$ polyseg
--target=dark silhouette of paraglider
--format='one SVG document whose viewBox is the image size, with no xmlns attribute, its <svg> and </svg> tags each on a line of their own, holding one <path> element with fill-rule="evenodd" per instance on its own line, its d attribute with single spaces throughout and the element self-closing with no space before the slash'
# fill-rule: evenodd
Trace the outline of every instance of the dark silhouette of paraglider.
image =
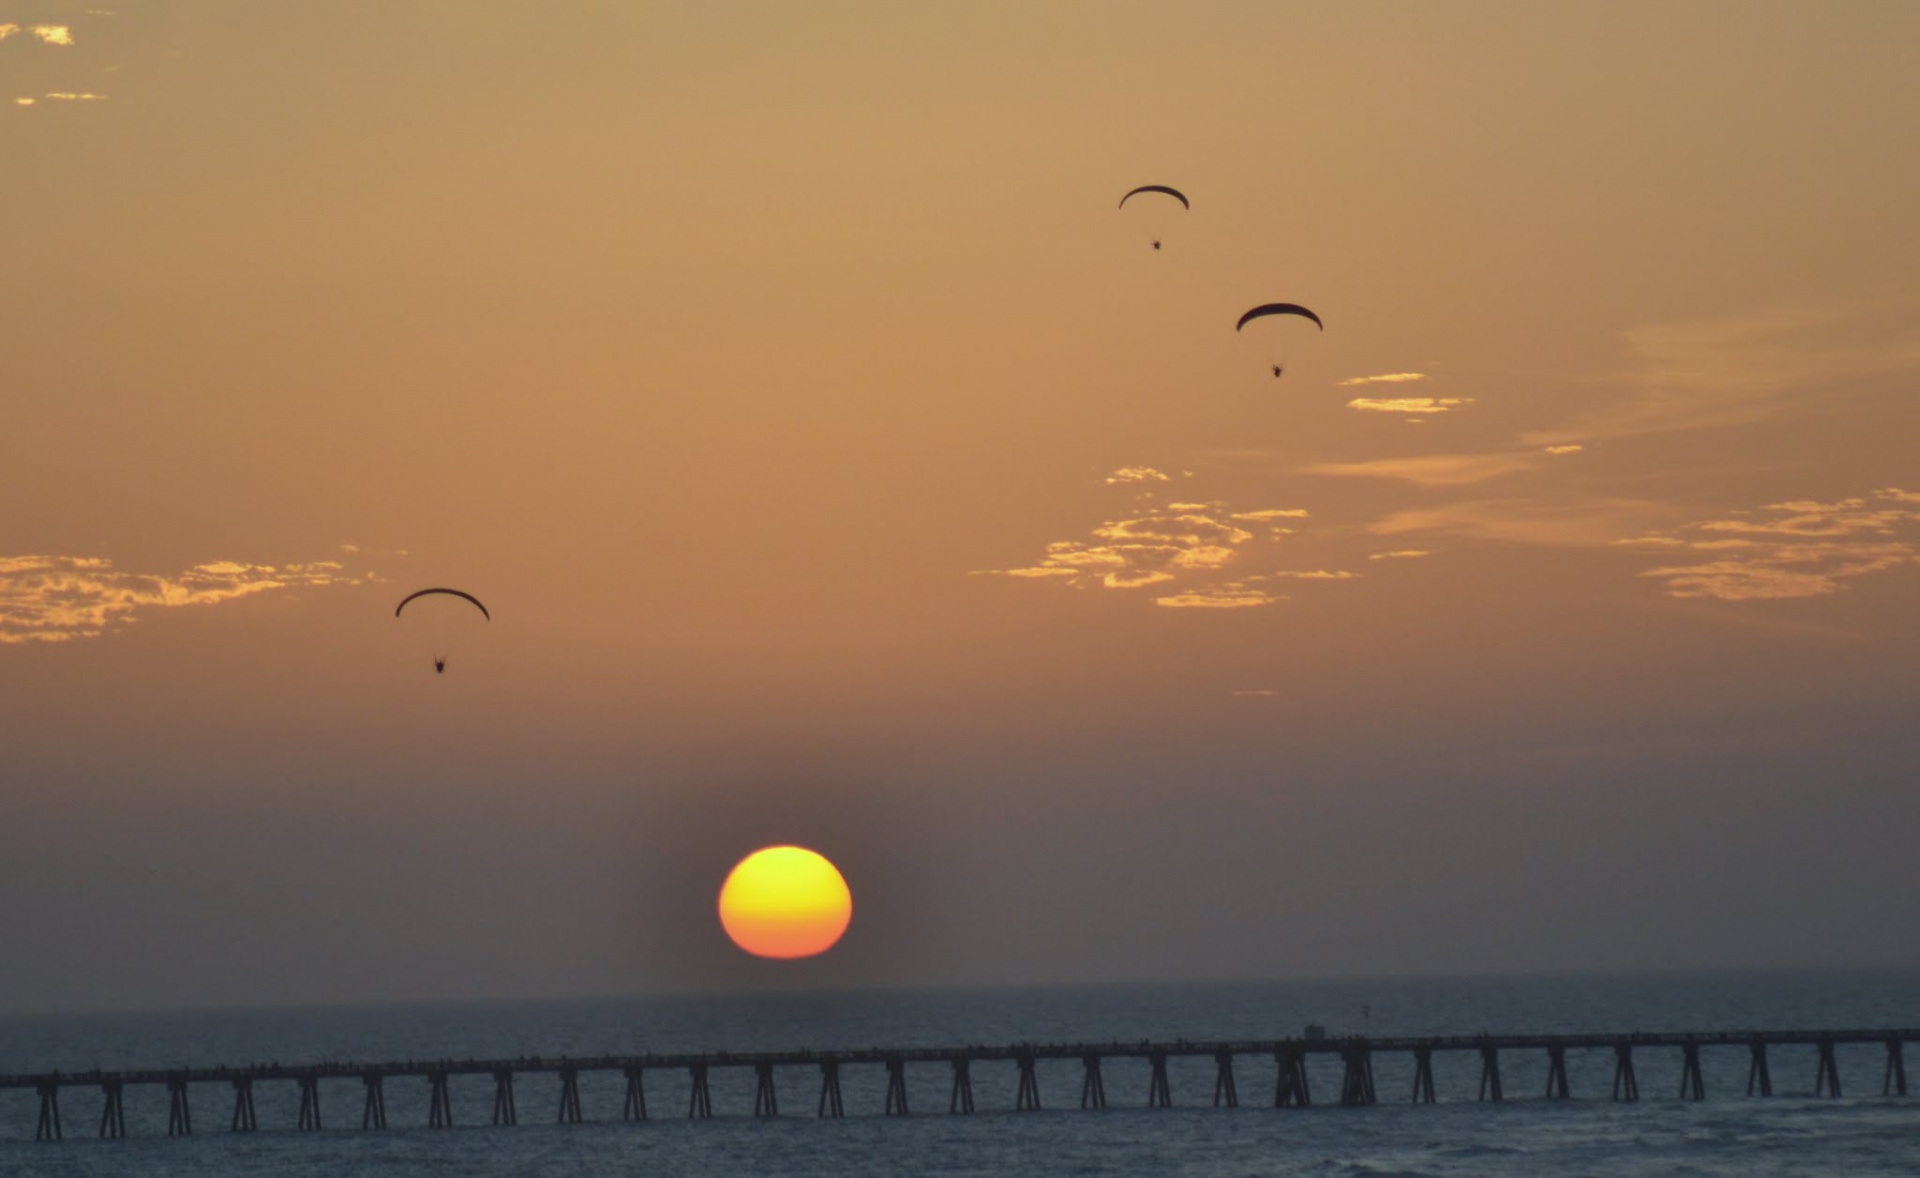
<svg viewBox="0 0 1920 1178">
<path fill-rule="evenodd" d="M 1271 303 L 1257 306 L 1244 313 L 1237 321 L 1235 329 L 1237 333 L 1250 322 L 1272 316 L 1292 316 L 1308 319 L 1324 332 L 1324 325 L 1313 311 L 1301 305 L 1292 303 Z M 1286 366 L 1278 359 L 1270 357 L 1269 362 L 1273 377 L 1277 379 L 1283 376 Z"/>
<path fill-rule="evenodd" d="M 444 595 L 459 599 L 469 603 L 480 612 L 483 619 L 490 622 L 491 618 L 490 611 L 478 598 L 462 590 L 442 587 L 434 587 L 416 591 L 408 595 L 400 601 L 395 610 L 395 617 L 399 619 L 409 604 L 420 598 L 435 595 Z M 433 656 L 434 668 L 437 674 L 443 674 L 447 663 L 446 656 L 436 651 Z"/>
<path fill-rule="evenodd" d="M 1308 308 L 1295 303 L 1271 303 L 1254 307 L 1243 314 L 1236 323 L 1236 332 L 1248 323 L 1260 318 L 1278 315 L 1290 315 L 1303 317 L 1315 323 L 1323 331 L 1324 325 L 1318 316 Z"/>
<path fill-rule="evenodd" d="M 1130 190 L 1121 198 L 1118 207 L 1124 211 L 1129 200 L 1139 194 L 1161 194 L 1178 201 L 1184 210 L 1190 210 L 1190 203 L 1187 197 L 1178 190 L 1166 185 L 1144 185 Z M 1151 240 L 1152 249 L 1159 252 L 1162 248 L 1162 240 L 1156 237 Z M 1151 223 L 1156 227 L 1166 224 L 1160 217 L 1156 216 Z"/>
</svg>

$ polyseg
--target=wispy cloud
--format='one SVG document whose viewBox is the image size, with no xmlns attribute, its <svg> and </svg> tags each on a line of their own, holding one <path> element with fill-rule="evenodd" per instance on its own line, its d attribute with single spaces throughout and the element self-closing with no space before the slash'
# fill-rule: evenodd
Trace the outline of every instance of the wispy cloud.
<svg viewBox="0 0 1920 1178">
<path fill-rule="evenodd" d="M 1110 485 L 1156 481 L 1161 482 L 1169 481 L 1168 475 L 1154 468 L 1146 466 L 1129 466 L 1119 468 L 1106 477 L 1105 482 Z"/>
<path fill-rule="evenodd" d="M 1280 570 L 1269 575 L 1276 578 L 1287 578 L 1303 580 L 1340 581 L 1355 579 L 1361 574 L 1347 570 Z"/>
<path fill-rule="evenodd" d="M 1226 610 L 1261 607 L 1284 600 L 1284 596 L 1272 594 L 1262 589 L 1240 582 L 1231 582 L 1222 585 L 1199 587 L 1175 594 L 1158 596 L 1154 600 L 1156 606 L 1180 609 Z"/>
<path fill-rule="evenodd" d="M 1543 446 L 1751 423 L 1775 416 L 1809 394 L 1830 395 L 1836 385 L 1871 377 L 1920 370 L 1920 345 L 1902 325 L 1886 331 L 1871 330 L 1860 316 L 1828 312 L 1776 311 L 1736 317 L 1647 325 L 1624 334 L 1631 365 L 1624 394 L 1609 399 L 1597 398 L 1594 406 L 1563 428 L 1540 430 L 1523 435 L 1524 443 Z"/>
<path fill-rule="evenodd" d="M 142 574 L 117 570 L 109 559 L 91 557 L 28 555 L 0 558 L 0 644 L 49 643 L 96 637 L 135 621 L 139 614 L 149 610 L 213 604 L 280 589 L 361 584 L 373 579 L 370 574 L 350 575 L 341 563 L 329 561 L 275 566 L 227 561 L 208 562 L 175 574 Z"/>
<path fill-rule="evenodd" d="M 1667 507 L 1642 500 L 1595 498 L 1555 501 L 1513 498 L 1468 500 L 1395 512 L 1367 526 L 1369 533 L 1385 536 L 1426 533 L 1554 547 L 1608 547 L 1623 535 L 1646 531 L 1653 523 L 1672 519 Z"/>
<path fill-rule="evenodd" d="M 1081 589 L 1098 588 L 1126 590 L 1166 585 L 1167 589 L 1154 603 L 1170 608 L 1236 609 L 1269 604 L 1283 598 L 1257 586 L 1266 574 L 1241 575 L 1235 580 L 1219 581 L 1257 538 L 1253 525 L 1265 525 L 1273 540 L 1292 533 L 1277 522 L 1307 519 L 1308 511 L 1298 508 L 1269 508 L 1238 511 L 1221 502 L 1182 501 L 1147 507 L 1095 527 L 1086 539 L 1057 541 L 1047 545 L 1044 555 L 1031 566 L 975 571 L 979 574 L 1058 582 Z M 1341 579 L 1340 574 L 1326 574 L 1324 579 Z M 1286 574 L 1312 578 L 1318 574 Z"/>
<path fill-rule="evenodd" d="M 1357 386 L 1379 383 L 1400 383 L 1420 381 L 1426 379 L 1426 374 L 1417 372 L 1399 372 L 1350 378 L 1337 383 L 1342 387 Z"/>
<path fill-rule="evenodd" d="M 1797 500 L 1775 503 L 1724 518 L 1697 522 L 1671 532 L 1646 534 L 1619 542 L 1622 546 L 1651 548 L 1672 554 L 1697 553 L 1706 558 L 1693 563 L 1671 563 L 1643 571 L 1640 576 L 1664 580 L 1668 596 L 1736 601 L 1815 597 L 1839 593 L 1848 579 L 1920 563 L 1920 494 L 1889 487 L 1866 497 L 1852 497 L 1832 502 Z"/>
<path fill-rule="evenodd" d="M 1329 462 L 1313 464 L 1305 468 L 1306 473 L 1340 477 L 1360 477 L 1404 481 L 1427 487 L 1465 486 L 1509 474 L 1537 469 L 1542 460 L 1538 452 L 1516 450 L 1481 454 L 1453 454 L 1370 460 L 1357 462 Z"/>
<path fill-rule="evenodd" d="M 75 44 L 70 25 L 38 24 L 30 26 L 23 26 L 15 22 L 0 23 L 0 41 L 4 41 L 16 35 L 27 34 L 47 45 L 70 47 Z"/>
<path fill-rule="evenodd" d="M 1544 447 L 1544 453 L 1557 456 L 1583 452 L 1586 446 L 1580 444 L 1558 444 Z"/>
<path fill-rule="evenodd" d="M 1384 560 L 1413 559 L 1421 558 L 1431 555 L 1431 551 L 1420 549 L 1397 549 L 1369 554 L 1368 559 L 1376 561 Z"/>
<path fill-rule="evenodd" d="M 1359 397 L 1348 401 L 1345 407 L 1359 411 L 1408 414 L 1432 415 L 1458 410 L 1474 403 L 1474 398 L 1394 397 L 1387 398 Z"/>
<path fill-rule="evenodd" d="M 44 97 L 50 100 L 83 102 L 90 101 L 105 101 L 108 97 L 102 94 L 87 92 L 49 92 Z"/>
</svg>

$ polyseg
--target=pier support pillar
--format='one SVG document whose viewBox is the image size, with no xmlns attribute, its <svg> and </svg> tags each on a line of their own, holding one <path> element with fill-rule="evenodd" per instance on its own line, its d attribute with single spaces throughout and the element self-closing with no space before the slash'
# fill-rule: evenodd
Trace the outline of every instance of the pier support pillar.
<svg viewBox="0 0 1920 1178">
<path fill-rule="evenodd" d="M 628 1066 L 624 1071 L 626 1086 L 622 1117 L 626 1121 L 644 1121 L 648 1119 L 643 1080 L 643 1068 L 636 1066 Z"/>
<path fill-rule="evenodd" d="M 298 1129 L 304 1131 L 317 1131 L 323 1128 L 316 1076 L 307 1075 L 300 1077 L 298 1081 L 301 1097 L 298 1125 Z"/>
<path fill-rule="evenodd" d="M 493 1073 L 495 1084 L 495 1098 L 492 1114 L 492 1124 L 497 1125 L 517 1125 L 517 1108 L 514 1091 L 514 1074 L 511 1069 L 500 1069 Z"/>
<path fill-rule="evenodd" d="M 386 1129 L 387 1123 L 384 1103 L 383 1074 L 376 1072 L 368 1072 L 363 1075 L 365 1094 L 362 1129 Z"/>
<path fill-rule="evenodd" d="M 1478 1099 L 1484 1101 L 1501 1102 L 1504 1098 L 1502 1081 L 1500 1072 L 1497 1046 L 1490 1042 L 1484 1042 L 1478 1047 L 1482 1065 L 1479 1087 Z"/>
<path fill-rule="evenodd" d="M 1377 1103 L 1371 1064 L 1371 1046 L 1364 1041 L 1356 1041 L 1343 1046 L 1342 1053 L 1344 1067 L 1340 1101 L 1343 1106 L 1365 1106 Z"/>
<path fill-rule="evenodd" d="M 1883 1084 L 1883 1095 L 1892 1096 L 1907 1096 L 1908 1092 L 1903 1053 L 1903 1041 L 1898 1038 L 1890 1038 L 1886 1044 L 1886 1063 Z"/>
<path fill-rule="evenodd" d="M 708 1081 L 708 1066 L 703 1062 L 697 1062 L 689 1065 L 690 1079 L 690 1094 L 688 1114 L 689 1119 L 706 1119 L 712 1117 L 712 1104 Z"/>
<path fill-rule="evenodd" d="M 251 1077 L 239 1077 L 232 1081 L 235 1099 L 231 1127 L 233 1132 L 249 1132 L 258 1130 Z"/>
<path fill-rule="evenodd" d="M 1546 1099 L 1566 1100 L 1570 1098 L 1570 1088 L 1567 1074 L 1565 1045 L 1557 1043 L 1548 1045 L 1549 1069 L 1546 1084 Z"/>
<path fill-rule="evenodd" d="M 1615 1102 L 1635 1102 L 1640 1098 L 1632 1057 L 1632 1044 L 1625 1039 L 1615 1043 L 1616 1065 L 1611 1095 Z"/>
<path fill-rule="evenodd" d="M 168 1136 L 173 1137 L 192 1135 L 191 1115 L 187 1089 L 187 1081 L 183 1076 L 169 1077 L 166 1081 L 170 1099 Z"/>
<path fill-rule="evenodd" d="M 1101 1057 L 1096 1053 L 1083 1054 L 1083 1084 L 1080 1102 L 1081 1109 L 1102 1109 L 1106 1107 L 1106 1102 L 1101 1065 Z"/>
<path fill-rule="evenodd" d="M 1035 1068 L 1035 1058 L 1030 1054 L 1022 1053 L 1016 1057 L 1019 1071 L 1019 1077 L 1016 1101 L 1016 1111 L 1039 1110 L 1041 1105 Z"/>
<path fill-rule="evenodd" d="M 117 1079 L 103 1083 L 102 1088 L 103 1103 L 98 1136 L 104 1139 L 118 1139 L 126 1136 L 123 1094 L 123 1083 Z"/>
<path fill-rule="evenodd" d="M 1430 1104 L 1435 1103 L 1435 1096 L 1432 1063 L 1432 1048 L 1425 1046 L 1414 1048 L 1415 1071 L 1413 1079 L 1411 1102 L 1417 1104 L 1423 1103 Z"/>
<path fill-rule="evenodd" d="M 773 1118 L 779 1116 L 773 1065 L 769 1062 L 760 1062 L 755 1065 L 756 1083 L 754 1116 L 764 1118 Z"/>
<path fill-rule="evenodd" d="M 1833 1040 L 1823 1039 L 1818 1042 L 1818 1058 L 1815 1095 L 1839 1098 L 1842 1094 L 1840 1079 L 1835 1058 Z"/>
<path fill-rule="evenodd" d="M 449 1074 L 443 1070 L 429 1072 L 430 1098 L 429 1127 L 439 1129 L 452 1127 L 453 1121 L 451 1111 Z"/>
<path fill-rule="evenodd" d="M 817 1113 L 817 1117 L 824 1118 L 828 1117 L 841 1118 L 845 1116 L 839 1074 L 839 1061 L 835 1059 L 826 1059 L 820 1063 L 821 1083 Z"/>
<path fill-rule="evenodd" d="M 1296 1047 L 1286 1047 L 1275 1053 L 1278 1067 L 1275 1098 L 1275 1108 L 1308 1107 L 1312 1104 L 1304 1052 Z"/>
<path fill-rule="evenodd" d="M 974 1101 L 970 1077 L 970 1056 L 958 1055 L 952 1059 L 952 1092 L 950 1100 L 950 1114 L 970 1114 L 974 1112 Z"/>
<path fill-rule="evenodd" d="M 36 1085 L 39 1098 L 39 1113 L 35 1137 L 36 1141 L 63 1141 L 63 1132 L 58 1104 L 59 1086 L 57 1082 L 47 1081 Z"/>
<path fill-rule="evenodd" d="M 1216 1082 L 1214 1094 L 1214 1107 L 1238 1108 L 1238 1102 L 1233 1063 L 1233 1052 L 1224 1050 L 1216 1053 Z"/>
<path fill-rule="evenodd" d="M 1163 1051 L 1153 1051 L 1149 1057 L 1151 1067 L 1148 1108 L 1171 1108 L 1172 1104 L 1167 1066 L 1167 1054 Z"/>
<path fill-rule="evenodd" d="M 584 1120 L 578 1083 L 578 1068 L 571 1065 L 563 1065 L 560 1070 L 561 1091 L 558 1118 L 558 1124 L 578 1124 Z"/>
<path fill-rule="evenodd" d="M 1700 1048 L 1698 1042 L 1688 1038 L 1682 1045 L 1683 1055 L 1683 1066 L 1680 1087 L 1680 1098 L 1684 1100 L 1699 1101 L 1704 1099 L 1704 1085 L 1700 1062 Z"/>
<path fill-rule="evenodd" d="M 885 1113 L 889 1116 L 906 1116 L 910 1114 L 904 1071 L 904 1059 L 894 1056 L 886 1060 L 888 1079 Z"/>
<path fill-rule="evenodd" d="M 1772 1096 L 1772 1092 L 1766 1040 L 1755 1036 L 1750 1042 L 1751 1059 L 1747 1087 L 1747 1096 L 1758 1095 L 1764 1097 Z"/>
</svg>

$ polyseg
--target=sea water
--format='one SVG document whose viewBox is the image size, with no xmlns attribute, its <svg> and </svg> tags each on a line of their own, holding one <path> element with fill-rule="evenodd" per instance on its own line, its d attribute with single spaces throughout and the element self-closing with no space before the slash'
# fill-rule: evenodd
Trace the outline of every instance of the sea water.
<svg viewBox="0 0 1920 1178">
<path fill-rule="evenodd" d="M 1094 1174 L 1101 1175 L 1913 1175 L 1920 1172 L 1920 1099 L 1881 1096 L 1884 1050 L 1867 1045 L 1839 1049 L 1844 1098 L 1816 1097 L 1814 1049 L 1779 1046 L 1770 1053 L 1775 1097 L 1745 1097 L 1747 1052 L 1738 1046 L 1704 1051 L 1706 1101 L 1680 1101 L 1680 1053 L 1646 1048 L 1635 1054 L 1642 1101 L 1611 1103 L 1612 1052 L 1569 1052 L 1573 1101 L 1545 1101 L 1545 1053 L 1503 1052 L 1504 1103 L 1478 1103 L 1479 1058 L 1468 1052 L 1435 1056 L 1438 1105 L 1411 1105 L 1412 1060 L 1396 1052 L 1376 1055 L 1377 1107 L 1338 1107 L 1338 1059 L 1313 1059 L 1314 1108 L 1275 1109 L 1273 1061 L 1244 1056 L 1235 1063 L 1240 1109 L 1214 1109 L 1211 1059 L 1169 1061 L 1174 1109 L 1147 1109 L 1147 1063 L 1115 1058 L 1102 1065 L 1108 1109 L 1081 1112 L 1079 1061 L 1040 1061 L 1041 1111 L 1013 1112 L 1017 1074 L 1011 1061 L 974 1064 L 975 1115 L 947 1115 L 950 1071 L 940 1063 L 908 1066 L 911 1117 L 886 1118 L 884 1069 L 850 1065 L 841 1075 L 847 1118 L 817 1120 L 818 1072 L 798 1066 L 777 1071 L 782 1117 L 754 1119 L 751 1069 L 718 1069 L 713 1076 L 714 1120 L 688 1121 L 685 1074 L 647 1072 L 648 1122 L 621 1122 L 624 1081 L 618 1074 L 580 1077 L 586 1124 L 558 1125 L 559 1083 L 551 1074 L 522 1074 L 515 1083 L 520 1125 L 492 1127 L 489 1077 L 453 1077 L 453 1130 L 429 1130 L 427 1081 L 403 1076 L 386 1083 L 388 1130 L 360 1131 L 362 1088 L 353 1078 L 321 1083 L 326 1130 L 297 1133 L 298 1090 L 290 1081 L 257 1086 L 258 1133 L 227 1133 L 232 1092 L 214 1084 L 193 1089 L 195 1135 L 169 1140 L 163 1087 L 129 1088 L 126 1140 L 95 1140 L 99 1094 L 79 1086 L 63 1092 L 64 1143 L 32 1141 L 38 1100 L 31 1090 L 0 1093 L 0 1175 L 772 1175 Z M 0 1072 L 379 1060 L 1187 1039 L 1278 1038 L 1319 1023 L 1331 1034 L 1408 1035 L 1920 1027 L 1920 972 L 1602 976 L 840 993 L 428 1006 L 253 1010 L 0 1019 Z"/>
</svg>

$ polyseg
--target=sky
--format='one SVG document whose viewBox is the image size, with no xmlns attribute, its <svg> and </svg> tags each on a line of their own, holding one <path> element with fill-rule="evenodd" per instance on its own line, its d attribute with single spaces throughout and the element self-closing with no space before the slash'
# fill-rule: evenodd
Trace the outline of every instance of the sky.
<svg viewBox="0 0 1920 1178">
<path fill-rule="evenodd" d="M 1786 4 L 778 3 L 0 0 L 0 364 L 0 1010 L 31 1011 L 873 987 L 1625 970 L 1920 966 L 1915 594 L 1920 585 L 1920 128 L 1920 9 L 1901 3 Z M 801 963 L 751 960 L 725 940 L 714 896 L 738 858 L 775 842 L 813 847 L 842 868 L 855 914 L 839 948 Z M 493 620 L 394 618 L 401 596 L 437 584 L 475 592 Z M 1311 306 L 1326 326 L 1273 317 L 1233 330 L 1244 309 L 1276 300 Z M 1191 211 L 1150 195 L 1115 206 L 1137 184 L 1177 185 Z"/>
</svg>

